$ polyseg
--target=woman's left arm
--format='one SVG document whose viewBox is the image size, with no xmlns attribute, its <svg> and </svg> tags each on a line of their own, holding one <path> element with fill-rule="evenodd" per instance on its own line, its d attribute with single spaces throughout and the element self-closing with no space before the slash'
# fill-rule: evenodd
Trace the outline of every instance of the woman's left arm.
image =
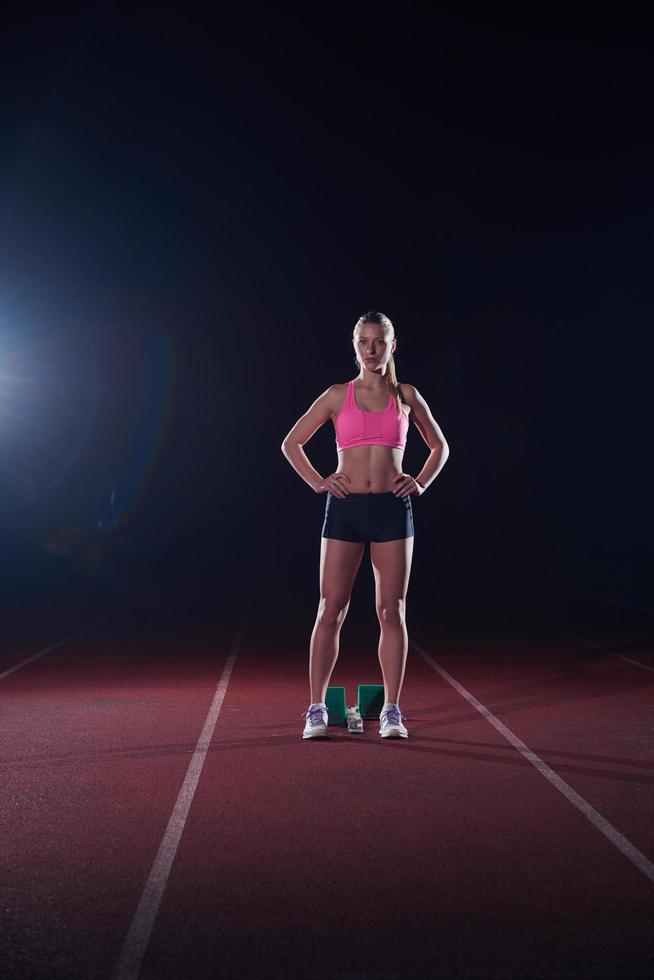
<svg viewBox="0 0 654 980">
<path fill-rule="evenodd" d="M 415 478 L 416 482 L 425 490 L 444 466 L 449 454 L 449 446 L 440 427 L 434 418 L 427 403 L 418 390 L 412 385 L 402 384 L 402 389 L 406 394 L 406 400 L 411 408 L 409 420 L 413 422 L 430 449 L 430 453 L 420 471 Z"/>
</svg>

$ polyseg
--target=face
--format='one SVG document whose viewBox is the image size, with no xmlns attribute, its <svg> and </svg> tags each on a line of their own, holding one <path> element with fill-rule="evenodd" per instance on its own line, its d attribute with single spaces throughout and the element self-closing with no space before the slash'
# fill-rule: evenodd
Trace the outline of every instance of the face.
<svg viewBox="0 0 654 980">
<path fill-rule="evenodd" d="M 391 332 L 376 324 L 363 323 L 356 328 L 353 337 L 353 345 L 358 360 L 367 370 L 378 371 L 384 369 L 396 347 L 396 341 Z"/>
</svg>

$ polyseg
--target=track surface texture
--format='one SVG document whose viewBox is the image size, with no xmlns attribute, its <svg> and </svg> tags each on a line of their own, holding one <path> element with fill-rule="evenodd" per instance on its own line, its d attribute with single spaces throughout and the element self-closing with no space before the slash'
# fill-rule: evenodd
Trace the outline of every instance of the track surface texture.
<svg viewBox="0 0 654 980">
<path fill-rule="evenodd" d="M 409 739 L 380 739 L 374 720 L 357 737 L 335 727 L 329 740 L 301 739 L 308 699 L 306 625 L 271 625 L 263 615 L 216 617 L 209 608 L 179 612 L 129 604 L 0 680 L 2 700 L 2 974 L 5 979 L 174 978 L 369 980 L 416 978 L 628 978 L 651 974 L 654 901 L 653 619 L 581 598 L 526 593 L 481 580 L 464 602 L 441 595 L 434 613 L 408 620 L 410 645 L 401 703 Z M 98 606 L 15 619 L 0 671 L 16 666 L 108 612 Z M 346 622 L 331 684 L 347 686 L 347 704 L 355 704 L 357 683 L 381 683 L 375 628 Z"/>
</svg>

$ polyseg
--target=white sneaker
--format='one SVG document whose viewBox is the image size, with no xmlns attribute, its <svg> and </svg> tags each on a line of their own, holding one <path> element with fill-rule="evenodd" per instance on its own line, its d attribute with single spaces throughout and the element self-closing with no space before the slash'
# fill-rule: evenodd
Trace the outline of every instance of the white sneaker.
<svg viewBox="0 0 654 980">
<path fill-rule="evenodd" d="M 309 707 L 306 712 L 302 713 L 301 717 L 306 717 L 306 722 L 302 738 L 323 737 L 328 737 L 328 712 L 325 702 L 321 703 L 312 703 Z"/>
<path fill-rule="evenodd" d="M 387 707 L 384 707 L 380 715 L 380 735 L 383 737 L 408 737 L 408 731 L 402 722 L 403 716 L 397 704 L 391 704 Z"/>
</svg>

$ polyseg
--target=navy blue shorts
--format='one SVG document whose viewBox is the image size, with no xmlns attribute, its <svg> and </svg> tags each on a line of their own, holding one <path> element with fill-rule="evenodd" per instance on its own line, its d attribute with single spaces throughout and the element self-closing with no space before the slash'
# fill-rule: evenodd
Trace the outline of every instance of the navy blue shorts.
<svg viewBox="0 0 654 980">
<path fill-rule="evenodd" d="M 350 493 L 341 499 L 328 491 L 326 501 L 322 537 L 331 538 L 354 542 L 363 542 L 367 541 L 380 542 L 395 540 L 414 536 L 414 529 L 412 505 L 410 495 L 399 497 L 392 491 L 377 493 Z"/>
</svg>

